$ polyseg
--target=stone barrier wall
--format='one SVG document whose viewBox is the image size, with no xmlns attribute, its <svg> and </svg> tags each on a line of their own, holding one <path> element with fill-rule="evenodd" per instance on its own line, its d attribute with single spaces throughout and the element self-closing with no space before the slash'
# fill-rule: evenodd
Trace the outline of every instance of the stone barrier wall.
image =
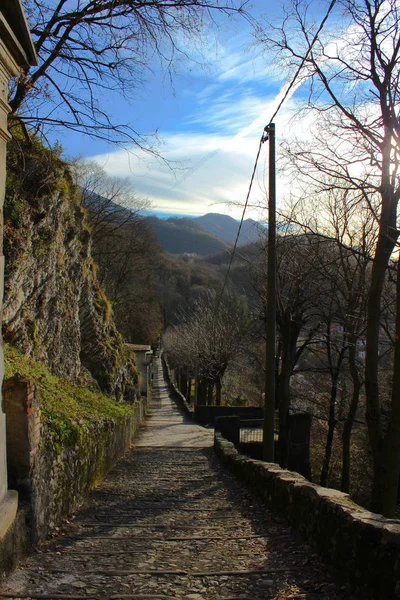
<svg viewBox="0 0 400 600">
<path fill-rule="evenodd" d="M 175 381 L 175 378 L 173 373 L 173 369 L 170 368 L 168 361 L 164 354 L 162 354 L 162 360 L 164 367 L 166 371 L 167 379 L 169 383 L 171 390 L 175 393 L 178 404 L 191 419 L 193 419 L 194 413 L 193 407 L 188 403 L 184 395 L 180 391 Z"/>
<path fill-rule="evenodd" d="M 262 419 L 264 412 L 262 407 L 246 407 L 224 406 L 217 406 L 199 405 L 195 407 L 194 413 L 194 417 L 197 422 L 203 425 L 214 425 L 217 418 L 221 417 L 238 416 L 244 419 Z"/>
<path fill-rule="evenodd" d="M 285 517 L 290 525 L 300 530 L 307 539 L 312 544 L 328 559 L 355 588 L 363 592 L 363 597 L 376 600 L 400 599 L 400 521 L 387 519 L 381 516 L 370 512 L 352 502 L 347 494 L 313 484 L 297 473 L 281 469 L 278 465 L 248 458 L 239 454 L 232 443 L 227 441 L 217 432 L 215 436 L 215 450 L 220 458 L 238 477 L 244 481 L 271 507 Z"/>
<path fill-rule="evenodd" d="M 129 415 L 123 418 L 80 427 L 78 439 L 60 441 L 41 419 L 39 398 L 33 382 L 17 376 L 5 382 L 4 391 L 7 420 L 7 457 L 10 486 L 19 492 L 20 507 L 14 525 L 8 529 L 4 538 L 0 540 L 0 580 L 14 567 L 31 545 L 35 545 L 75 509 L 107 472 L 128 450 L 138 429 L 145 418 L 147 401 L 145 397 L 135 402 Z"/>
</svg>

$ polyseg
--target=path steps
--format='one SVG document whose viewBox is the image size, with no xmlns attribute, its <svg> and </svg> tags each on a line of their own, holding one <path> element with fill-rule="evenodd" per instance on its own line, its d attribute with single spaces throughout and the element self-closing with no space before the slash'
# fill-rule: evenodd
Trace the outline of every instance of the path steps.
<svg viewBox="0 0 400 600">
<path fill-rule="evenodd" d="M 348 600 L 353 597 L 334 578 L 318 556 L 257 500 L 220 465 L 213 452 L 212 432 L 186 421 L 171 398 L 165 381 L 161 363 L 158 358 L 154 381 L 153 408 L 133 448 L 91 495 L 85 506 L 48 541 L 40 546 L 32 557 L 10 577 L 0 590 L 0 598 L 43 600 L 184 600 Z"/>
</svg>

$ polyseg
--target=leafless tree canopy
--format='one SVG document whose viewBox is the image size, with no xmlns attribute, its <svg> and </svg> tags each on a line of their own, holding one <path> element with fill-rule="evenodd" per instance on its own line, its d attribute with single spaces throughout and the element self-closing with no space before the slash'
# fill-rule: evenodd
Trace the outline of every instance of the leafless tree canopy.
<svg viewBox="0 0 400 600">
<path fill-rule="evenodd" d="M 389 400 L 379 386 L 379 352 L 385 288 L 390 260 L 399 239 L 398 208 L 400 196 L 399 160 L 400 156 L 399 78 L 400 74 L 400 8 L 397 0 L 336 0 L 336 27 L 326 27 L 311 48 L 311 44 L 319 25 L 316 8 L 321 8 L 321 3 L 291 0 L 280 26 L 260 27 L 259 38 L 269 51 L 274 48 L 282 59 L 284 66 L 290 70 L 301 67 L 300 75 L 309 84 L 309 95 L 304 111 L 314 118 L 311 135 L 286 150 L 296 175 L 308 182 L 307 196 L 317 195 L 332 188 L 351 191 L 351 201 L 368 208 L 375 220 L 377 234 L 373 251 L 367 310 L 365 384 L 367 403 L 366 414 L 374 466 L 374 476 L 372 510 L 389 515 L 394 514 L 400 467 L 400 378 L 396 376 L 400 363 L 400 343 L 395 346 L 391 400 L 391 416 L 386 427 L 382 407 Z"/>
<path fill-rule="evenodd" d="M 24 4 L 39 60 L 39 66 L 22 73 L 13 83 L 10 92 L 11 118 L 15 119 L 17 111 L 29 127 L 60 126 L 117 142 L 130 142 L 148 149 L 151 142 L 128 123 L 121 123 L 102 105 L 101 96 L 106 91 L 118 92 L 128 99 L 134 96 L 158 60 L 166 74 L 171 74 L 175 64 L 188 58 L 187 47 L 196 43 L 196 49 L 202 46 L 202 32 L 206 23 L 212 21 L 215 10 L 230 15 L 245 12 L 243 3 L 236 3 L 232 0 L 67 0 L 25 0 Z"/>
<path fill-rule="evenodd" d="M 229 364 L 243 349 L 243 345 L 249 330 L 248 326 L 249 322 L 245 305 L 235 293 L 227 292 L 221 297 L 212 291 L 195 301 L 191 311 L 182 315 L 182 324 L 168 329 L 163 339 L 164 346 L 172 365 L 182 369 L 187 376 L 195 376 L 209 383 L 211 395 L 214 387 L 216 388 L 216 402 L 218 406 L 221 402 L 221 393 L 222 379 Z"/>
</svg>

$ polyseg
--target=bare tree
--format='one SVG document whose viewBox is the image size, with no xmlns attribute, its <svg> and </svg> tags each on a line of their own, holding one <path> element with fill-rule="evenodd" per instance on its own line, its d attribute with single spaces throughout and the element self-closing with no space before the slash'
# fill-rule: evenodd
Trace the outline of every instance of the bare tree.
<svg viewBox="0 0 400 600">
<path fill-rule="evenodd" d="M 144 211 L 149 210 L 151 202 L 137 195 L 129 178 L 115 177 L 108 175 L 98 163 L 76 159 L 71 164 L 74 181 L 78 188 L 82 205 L 87 209 L 93 241 L 97 241 L 99 237 L 104 240 L 106 234 L 109 242 L 113 237 L 121 241 L 121 231 L 127 223 L 134 224 L 141 220 Z"/>
<path fill-rule="evenodd" d="M 195 301 L 191 312 L 183 316 L 183 324 L 170 329 L 164 337 L 164 345 L 167 353 L 171 358 L 174 367 L 180 367 L 184 369 L 188 376 L 196 376 L 207 387 L 207 401 L 211 404 L 214 388 L 216 405 L 221 405 L 222 379 L 229 364 L 243 349 L 242 345 L 248 332 L 248 320 L 245 307 L 238 295 L 226 291 L 222 297 L 215 293 L 209 293 Z"/>
<path fill-rule="evenodd" d="M 189 59 L 187 48 L 190 43 L 201 49 L 206 22 L 212 24 L 214 10 L 230 16 L 241 14 L 246 15 L 243 4 L 236 5 L 232 0 L 158 0 L 151 2 L 143 0 L 59 0 L 55 3 L 47 0 L 26 0 L 24 4 L 38 58 L 38 66 L 25 69 L 14 82 L 10 91 L 11 120 L 20 119 L 30 128 L 61 127 L 89 134 L 93 137 L 121 143 L 132 143 L 147 149 L 151 148 L 150 140 L 127 123 L 122 123 L 106 109 L 101 99 L 105 91 L 116 91 L 128 99 L 134 96 L 158 60 L 165 74 L 171 75 L 176 61 Z"/>
<path fill-rule="evenodd" d="M 277 238 L 277 342 L 276 371 L 276 403 L 279 413 L 279 464 L 287 468 L 289 445 L 289 416 L 291 408 L 290 384 L 293 373 L 305 349 L 315 341 L 315 334 L 318 329 L 315 306 L 319 303 L 313 294 L 319 295 L 315 267 L 311 257 L 314 252 L 311 236 L 303 235 L 301 231 L 282 226 L 282 232 Z M 267 267 L 266 254 L 267 250 L 265 246 L 262 260 L 258 257 L 250 264 L 254 274 L 254 288 L 258 302 L 258 310 L 265 327 L 268 317 L 266 295 Z"/>
<path fill-rule="evenodd" d="M 350 446 L 352 432 L 358 409 L 361 390 L 364 383 L 363 363 L 359 356 L 363 349 L 367 324 L 366 309 L 368 289 L 377 230 L 375 220 L 370 211 L 365 209 L 352 198 L 352 192 L 348 189 L 335 188 L 332 180 L 326 193 L 318 197 L 318 210 L 310 210 L 310 202 L 290 207 L 286 218 L 292 227 L 299 228 L 313 244 L 312 268 L 320 291 L 316 308 L 316 316 L 323 326 L 324 354 L 321 358 L 321 368 L 329 373 L 331 384 L 328 414 L 328 434 L 325 449 L 325 458 L 321 480 L 322 486 L 327 484 L 334 430 L 339 421 L 338 408 L 338 386 L 341 380 L 348 377 L 351 382 L 351 396 L 348 401 L 342 394 L 342 415 L 347 410 L 343 423 L 342 436 L 343 462 L 342 467 L 341 490 L 348 492 L 350 488 Z"/>
<path fill-rule="evenodd" d="M 367 402 L 367 420 L 374 467 L 374 477 L 371 509 L 389 516 L 394 515 L 400 467 L 400 378 L 396 375 L 400 368 L 400 352 L 395 352 L 391 398 L 390 417 L 386 427 L 383 422 L 382 407 L 383 399 L 379 387 L 379 350 L 383 292 L 390 259 L 398 239 L 397 209 L 400 196 L 399 161 L 400 118 L 398 108 L 400 97 L 400 8 L 396 0 L 337 0 L 336 5 L 340 12 L 341 31 L 326 28 L 311 48 L 311 41 L 318 26 L 312 13 L 312 3 L 293 0 L 279 28 L 260 28 L 260 42 L 279 51 L 287 68 L 302 66 L 301 74 L 309 83 L 309 97 L 306 109 L 317 113 L 310 145 L 302 141 L 288 150 L 295 166 L 308 180 L 309 189 L 313 185 L 313 193 L 324 192 L 331 183 L 326 177 L 335 177 L 335 186 L 354 190 L 353 199 L 368 206 L 376 220 L 378 232 L 374 251 L 368 297 L 367 313 L 365 383 Z"/>
<path fill-rule="evenodd" d="M 142 216 L 142 212 L 149 207 L 149 203 L 136 194 L 129 179 L 108 176 L 98 164 L 78 160 L 73 162 L 72 171 L 81 197 L 81 201 L 87 212 L 92 244 L 92 254 L 98 268 L 98 278 L 112 304 L 117 325 L 126 340 L 133 343 L 149 343 L 157 339 L 161 326 L 161 311 L 155 288 L 153 276 L 158 267 L 160 251 L 151 229 Z"/>
</svg>

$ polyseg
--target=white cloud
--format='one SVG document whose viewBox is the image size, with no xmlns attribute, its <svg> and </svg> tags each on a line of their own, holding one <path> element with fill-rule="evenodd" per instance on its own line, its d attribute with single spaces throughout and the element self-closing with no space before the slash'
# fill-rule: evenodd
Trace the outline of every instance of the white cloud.
<svg viewBox="0 0 400 600">
<path fill-rule="evenodd" d="M 152 201 L 154 210 L 180 214 L 203 214 L 210 211 L 227 212 L 240 219 L 263 129 L 269 121 L 285 91 L 285 85 L 280 90 L 274 79 L 272 87 L 270 73 L 258 57 L 253 61 L 243 59 L 243 54 L 226 50 L 221 63 L 219 74 L 199 92 L 186 94 L 191 99 L 191 109 L 177 126 L 178 131 L 159 132 L 165 141 L 161 152 L 167 161 L 181 164 L 181 168 L 174 171 L 161 161 L 120 151 L 92 157 L 102 165 L 109 174 L 131 177 L 138 192 Z M 257 218 L 261 215 L 259 206 L 265 204 L 265 189 L 262 172 L 267 150 L 266 144 L 262 150 L 258 177 L 259 185 L 255 185 L 250 199 L 248 215 Z M 293 108 L 289 98 L 298 86 L 294 86 L 287 102 L 276 120 L 278 139 L 282 136 Z M 261 86 L 258 79 L 262 74 L 265 78 L 265 85 Z M 301 132 L 302 126 L 300 122 L 295 128 Z M 260 69 L 252 68 L 260 62 Z"/>
<path fill-rule="evenodd" d="M 226 84 L 234 82 L 240 84 L 257 82 L 261 81 L 270 85 L 282 81 L 282 72 L 277 69 L 261 54 L 251 56 L 250 52 L 244 54 L 243 48 L 234 52 L 227 50 L 225 57 L 222 58 L 220 72 L 218 77 L 218 81 Z"/>
<path fill-rule="evenodd" d="M 265 106 L 265 101 L 248 90 L 230 89 L 223 89 L 218 93 L 214 92 L 214 96 L 201 101 L 191 116 L 184 121 L 190 126 L 199 125 L 209 131 L 222 132 L 226 135 L 235 135 L 241 129 L 258 116 Z"/>
<path fill-rule="evenodd" d="M 137 191 L 152 201 L 154 210 L 184 214 L 203 214 L 208 211 L 218 202 L 218 212 L 231 211 L 235 217 L 239 215 L 240 209 L 229 209 L 229 202 L 243 202 L 257 149 L 257 141 L 250 139 L 242 140 L 241 144 L 229 147 L 229 139 L 225 136 L 216 136 L 205 134 L 168 134 L 168 143 L 163 155 L 170 161 L 190 160 L 185 171 L 174 172 L 163 163 L 154 159 L 144 161 L 140 158 L 122 151 L 92 157 L 111 175 L 127 176 L 131 178 Z"/>
<path fill-rule="evenodd" d="M 247 193 L 262 130 L 257 127 L 246 131 L 240 131 L 235 135 L 219 135 L 192 132 L 164 134 L 166 139 L 163 155 L 168 161 L 181 163 L 184 168 L 173 170 L 159 160 L 153 159 L 146 159 L 120 151 L 105 155 L 91 157 L 101 164 L 110 175 L 129 176 L 138 192 L 152 201 L 153 210 L 181 214 L 203 214 L 211 210 L 230 214 L 236 218 L 240 218 Z M 261 206 L 265 206 L 265 189 L 264 172 L 268 154 L 266 145 L 262 148 L 257 179 L 254 185 L 249 204 L 250 208 L 246 214 L 255 218 L 261 218 Z M 281 180 L 279 185 L 282 195 L 288 183 Z M 302 123 L 294 129 L 302 133 Z M 291 112 L 287 109 L 285 113 L 287 119 Z M 282 128 L 278 130 L 280 136 L 284 133 Z M 280 119 L 285 120 L 284 113 Z"/>
</svg>

